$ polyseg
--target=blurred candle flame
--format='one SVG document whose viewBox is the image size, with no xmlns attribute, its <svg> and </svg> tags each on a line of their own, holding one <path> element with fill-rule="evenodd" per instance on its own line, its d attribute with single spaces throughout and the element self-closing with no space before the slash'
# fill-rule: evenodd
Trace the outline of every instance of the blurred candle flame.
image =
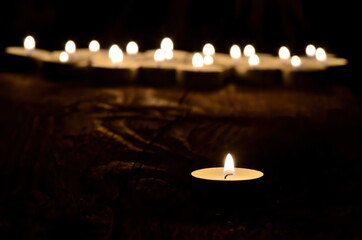
<svg viewBox="0 0 362 240">
<path fill-rule="evenodd" d="M 279 50 L 278 54 L 280 59 L 283 60 L 288 60 L 290 57 L 291 56 L 290 52 L 288 48 L 284 46 L 282 46 Z"/>
<path fill-rule="evenodd" d="M 314 57 L 316 53 L 316 47 L 314 45 L 310 44 L 308 46 L 307 44 L 306 51 L 306 55 L 309 57 Z"/>
<path fill-rule="evenodd" d="M 210 43 L 206 43 L 203 47 L 202 51 L 204 55 L 209 56 L 213 56 L 215 54 L 215 50 L 214 46 Z"/>
<path fill-rule="evenodd" d="M 130 41 L 127 45 L 126 47 L 126 51 L 128 55 L 137 55 L 139 50 L 139 48 L 136 42 L 132 41 Z"/>
<path fill-rule="evenodd" d="M 93 53 L 97 53 L 100 49 L 100 45 L 98 41 L 94 40 L 92 40 L 89 44 L 89 51 Z"/>
<path fill-rule="evenodd" d="M 250 44 L 249 44 L 245 46 L 243 52 L 243 54 L 247 57 L 249 57 L 255 54 L 255 52 L 256 52 L 254 47 Z"/>
<path fill-rule="evenodd" d="M 294 68 L 300 68 L 302 63 L 300 57 L 295 55 L 291 57 L 291 64 L 293 67 Z"/>
<path fill-rule="evenodd" d="M 241 57 L 241 50 L 239 46 L 235 44 L 231 46 L 230 50 L 230 54 L 231 58 L 235 60 L 239 60 Z"/>
<path fill-rule="evenodd" d="M 201 70 L 204 64 L 204 60 L 202 55 L 199 53 L 195 53 L 193 56 L 192 60 L 192 64 L 196 71 L 197 70 Z"/>
<path fill-rule="evenodd" d="M 66 42 L 65 47 L 65 51 L 70 55 L 74 54 L 76 50 L 76 45 L 74 41 L 70 40 Z"/>
<path fill-rule="evenodd" d="M 32 36 L 28 35 L 24 40 L 24 49 L 30 54 L 35 48 L 35 44 L 36 46 L 35 40 Z"/>
<path fill-rule="evenodd" d="M 173 41 L 168 37 L 165 37 L 161 42 L 160 47 L 162 50 L 166 52 L 166 51 L 170 51 L 170 50 L 172 51 L 174 47 Z"/>
<path fill-rule="evenodd" d="M 316 51 L 315 56 L 317 60 L 321 62 L 325 62 L 327 58 L 327 55 L 324 49 L 319 47 L 319 48 L 316 49 Z"/>
<path fill-rule="evenodd" d="M 62 51 L 59 56 L 59 60 L 61 63 L 65 63 L 69 61 L 69 56 L 67 52 L 63 51 Z"/>
<path fill-rule="evenodd" d="M 112 63 L 116 64 L 120 64 L 123 60 L 123 52 L 119 47 L 118 45 L 114 44 L 110 47 L 108 55 L 112 62 Z"/>
</svg>

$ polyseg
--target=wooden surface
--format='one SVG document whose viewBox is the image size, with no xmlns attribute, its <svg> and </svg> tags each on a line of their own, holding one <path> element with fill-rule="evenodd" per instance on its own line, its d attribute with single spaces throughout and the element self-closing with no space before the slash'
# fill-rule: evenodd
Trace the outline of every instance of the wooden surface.
<svg viewBox="0 0 362 240">
<path fill-rule="evenodd" d="M 311 89 L 300 89 L 283 87 L 255 88 L 230 84 L 214 91 L 199 91 L 176 88 L 156 88 L 144 86 L 125 86 L 113 87 L 91 86 L 84 83 L 46 81 L 37 75 L 1 73 L 0 78 L 1 135 L 0 140 L 0 231 L 14 239 L 63 239 L 70 236 L 83 239 L 357 239 L 361 236 L 361 172 L 361 106 L 348 88 L 339 84 Z M 221 166 L 228 151 L 233 154 L 237 166 L 261 170 L 266 174 L 260 181 L 233 186 L 214 185 L 193 179 L 190 174 L 193 170 L 206 167 Z M 230 189 L 232 198 L 225 197 Z"/>
</svg>

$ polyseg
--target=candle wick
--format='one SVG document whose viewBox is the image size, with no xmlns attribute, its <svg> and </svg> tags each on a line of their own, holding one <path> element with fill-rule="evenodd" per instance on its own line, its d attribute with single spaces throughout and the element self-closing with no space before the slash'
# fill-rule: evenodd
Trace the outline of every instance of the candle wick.
<svg viewBox="0 0 362 240">
<path fill-rule="evenodd" d="M 226 178 L 230 175 L 234 175 L 231 173 L 227 174 L 224 176 L 224 179 L 228 179 Z"/>
</svg>

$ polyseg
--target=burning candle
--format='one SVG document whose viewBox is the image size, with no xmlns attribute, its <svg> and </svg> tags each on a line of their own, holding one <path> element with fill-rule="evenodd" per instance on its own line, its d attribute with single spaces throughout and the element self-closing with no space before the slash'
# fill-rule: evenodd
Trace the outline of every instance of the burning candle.
<svg viewBox="0 0 362 240">
<path fill-rule="evenodd" d="M 279 57 L 282 61 L 283 64 L 286 64 L 290 58 L 291 55 L 289 49 L 287 47 L 283 46 L 279 49 L 278 53 Z"/>
<path fill-rule="evenodd" d="M 69 55 L 69 57 L 71 57 L 75 54 L 76 50 L 76 45 L 74 41 L 70 40 L 66 42 L 65 46 L 65 50 Z"/>
<path fill-rule="evenodd" d="M 114 67 L 118 67 L 123 61 L 123 53 L 121 49 L 120 49 L 118 45 L 114 44 L 110 47 L 108 55 L 112 62 L 114 66 Z"/>
<path fill-rule="evenodd" d="M 100 45 L 98 41 L 94 40 L 92 40 L 91 42 L 90 40 L 89 47 L 88 46 L 89 50 L 92 54 L 96 54 L 100 49 Z"/>
<path fill-rule="evenodd" d="M 28 35 L 24 40 L 24 47 L 26 54 L 26 55 L 30 56 L 35 48 L 35 40 L 32 36 Z"/>
<path fill-rule="evenodd" d="M 132 41 L 131 41 L 127 44 L 126 49 L 127 55 L 132 56 L 130 57 L 134 57 L 138 54 L 139 48 L 136 42 Z"/>
<path fill-rule="evenodd" d="M 306 51 L 305 49 L 306 55 L 310 58 L 311 58 L 315 57 L 316 51 L 316 47 L 314 45 L 310 44 L 308 46 L 307 44 Z"/>
<path fill-rule="evenodd" d="M 63 51 L 59 54 L 59 61 L 62 63 L 67 63 L 69 60 L 69 56 L 67 52 Z"/>
<path fill-rule="evenodd" d="M 256 52 L 254 47 L 250 44 L 249 44 L 245 46 L 243 52 L 243 54 L 247 57 L 249 57 L 255 54 Z"/>
<path fill-rule="evenodd" d="M 248 65 L 249 63 L 250 68 L 254 69 L 257 68 L 258 64 L 259 66 L 260 60 L 257 54 L 252 54 L 254 55 L 250 55 L 248 61 Z"/>
<path fill-rule="evenodd" d="M 239 46 L 235 44 L 231 46 L 230 51 L 230 56 L 233 60 L 235 64 L 239 62 L 241 57 L 241 50 Z"/>
<path fill-rule="evenodd" d="M 203 47 L 202 52 L 205 56 L 211 56 L 215 55 L 215 50 L 214 46 L 210 43 L 206 43 Z"/>
<path fill-rule="evenodd" d="M 224 167 L 217 167 L 207 168 L 196 170 L 191 173 L 192 176 L 199 179 L 218 181 L 241 181 L 257 179 L 263 176 L 263 172 L 256 170 L 245 168 L 234 168 L 234 161 L 230 153 L 226 157 Z"/>
<path fill-rule="evenodd" d="M 161 65 L 165 59 L 165 52 L 161 49 L 157 49 L 154 53 L 154 60 L 157 66 L 161 66 Z"/>
<path fill-rule="evenodd" d="M 291 61 L 290 61 L 293 68 L 296 69 L 301 69 L 302 64 L 301 60 L 299 56 L 294 55 L 293 57 L 292 55 Z"/>
<path fill-rule="evenodd" d="M 327 59 L 327 55 L 324 49 L 319 47 L 319 48 L 316 49 L 315 56 L 318 61 L 324 64 L 325 64 Z"/>
<path fill-rule="evenodd" d="M 201 54 L 199 53 L 195 53 L 193 56 L 192 60 L 192 64 L 194 68 L 195 71 L 201 71 L 203 67 L 204 63 L 204 60 Z"/>
</svg>

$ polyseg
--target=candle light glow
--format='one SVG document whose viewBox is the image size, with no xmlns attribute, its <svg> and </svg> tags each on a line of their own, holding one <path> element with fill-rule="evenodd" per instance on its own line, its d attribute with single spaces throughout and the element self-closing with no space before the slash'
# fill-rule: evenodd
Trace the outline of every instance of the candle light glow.
<svg viewBox="0 0 362 240">
<path fill-rule="evenodd" d="M 279 49 L 279 50 L 278 54 L 280 59 L 283 61 L 285 61 L 289 59 L 291 55 L 289 49 L 287 47 L 283 46 Z"/>
<path fill-rule="evenodd" d="M 192 64 L 195 70 L 196 70 L 200 71 L 202 68 L 204 64 L 204 60 L 202 55 L 199 53 L 195 53 L 193 56 L 192 60 Z"/>
<path fill-rule="evenodd" d="M 214 59 L 213 56 L 209 55 L 205 55 L 207 56 L 204 56 L 203 61 L 204 65 L 212 65 L 214 63 Z"/>
<path fill-rule="evenodd" d="M 100 49 L 100 45 L 98 41 L 94 40 L 93 40 L 89 43 L 89 47 L 88 47 L 90 52 L 94 54 L 95 53 L 97 53 Z"/>
<path fill-rule="evenodd" d="M 171 50 L 172 51 L 174 47 L 173 41 L 170 38 L 166 37 L 161 41 L 160 47 L 162 50 L 166 52 L 167 51 Z"/>
<path fill-rule="evenodd" d="M 28 35 L 24 40 L 24 48 L 27 54 L 30 55 L 35 48 L 35 40 L 32 36 Z"/>
<path fill-rule="evenodd" d="M 165 59 L 165 54 L 163 50 L 161 49 L 157 49 L 154 54 L 154 60 L 157 64 L 161 64 Z"/>
<path fill-rule="evenodd" d="M 255 52 L 256 52 L 254 47 L 250 44 L 249 44 L 245 46 L 243 52 L 243 54 L 247 57 L 249 57 L 255 54 Z"/>
<path fill-rule="evenodd" d="M 59 60 L 61 63 L 65 63 L 69 61 L 69 54 L 67 52 L 63 51 L 59 54 Z"/>
<path fill-rule="evenodd" d="M 122 62 L 123 60 L 123 52 L 119 47 L 118 45 L 114 44 L 110 47 L 108 55 L 112 62 L 116 66 Z"/>
<path fill-rule="evenodd" d="M 258 66 L 260 62 L 260 60 L 258 56 L 259 55 L 254 54 L 250 56 L 248 60 L 249 66 L 254 67 Z"/>
<path fill-rule="evenodd" d="M 316 51 L 315 55 L 316 59 L 320 62 L 325 62 L 327 59 L 327 55 L 324 49 L 319 47 L 319 48 L 316 49 Z"/>
<path fill-rule="evenodd" d="M 225 179 L 230 176 L 233 176 L 235 173 L 234 161 L 230 153 L 228 153 L 225 159 L 224 168 L 223 172 L 224 176 Z"/>
<path fill-rule="evenodd" d="M 316 53 L 316 47 L 314 45 L 310 44 L 308 46 L 307 44 L 306 51 L 306 55 L 309 57 L 314 57 Z"/>
<path fill-rule="evenodd" d="M 292 56 L 291 60 L 291 64 L 293 68 L 297 69 L 300 68 L 302 63 L 300 57 L 295 55 L 293 56 Z"/>
<path fill-rule="evenodd" d="M 65 51 L 70 55 L 74 54 L 76 51 L 76 46 L 74 41 L 70 40 L 66 42 L 65 47 Z"/>
<path fill-rule="evenodd" d="M 127 44 L 126 48 L 126 51 L 128 55 L 130 55 L 134 56 L 138 54 L 139 48 L 136 42 L 132 41 L 131 41 Z"/>
<path fill-rule="evenodd" d="M 206 43 L 203 47 L 202 51 L 204 55 L 209 56 L 213 56 L 215 54 L 215 50 L 214 46 L 210 43 Z"/>
<path fill-rule="evenodd" d="M 232 59 L 236 61 L 240 59 L 241 57 L 241 50 L 239 46 L 235 44 L 231 46 L 230 51 L 230 55 Z"/>
</svg>

